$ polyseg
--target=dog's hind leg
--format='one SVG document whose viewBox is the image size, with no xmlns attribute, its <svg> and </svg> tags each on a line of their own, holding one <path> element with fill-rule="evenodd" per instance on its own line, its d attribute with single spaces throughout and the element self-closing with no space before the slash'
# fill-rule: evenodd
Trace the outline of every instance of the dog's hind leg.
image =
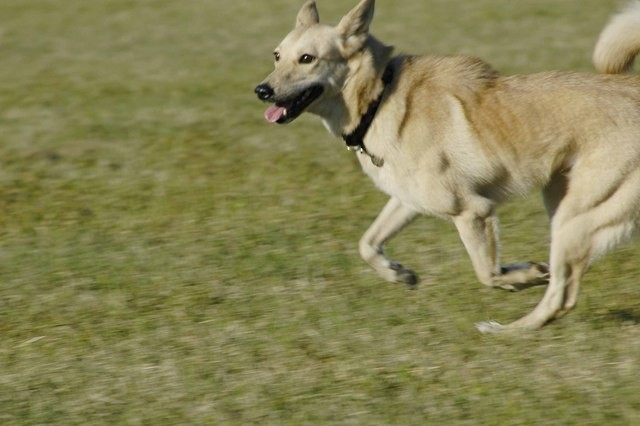
<svg viewBox="0 0 640 426">
<path fill-rule="evenodd" d="M 604 185 L 576 186 L 576 190 L 571 194 L 571 188 L 558 206 L 552 222 L 550 263 L 551 267 L 551 280 L 543 298 L 533 311 L 519 320 L 504 326 L 493 322 L 478 323 L 477 328 L 484 333 L 508 330 L 528 330 L 540 328 L 546 323 L 562 316 L 575 307 L 579 290 L 581 277 L 593 260 L 630 237 L 637 227 L 640 216 L 640 169 L 624 177 L 617 176 L 618 180 Z M 592 192 L 584 191 L 586 187 Z"/>
<path fill-rule="evenodd" d="M 533 330 L 541 327 L 548 322 L 559 317 L 575 306 L 581 276 L 588 266 L 591 255 L 593 229 L 584 229 L 588 222 L 584 217 L 578 216 L 562 224 L 554 224 L 552 233 L 551 254 L 550 259 L 551 277 L 550 282 L 542 299 L 532 312 L 516 321 L 504 326 L 494 322 L 485 322 L 479 323 L 475 326 L 483 333 L 492 333 L 511 330 Z"/>
<path fill-rule="evenodd" d="M 359 244 L 359 250 L 362 258 L 380 274 L 384 279 L 394 282 L 402 282 L 410 286 L 415 286 L 418 281 L 418 277 L 412 270 L 405 268 L 400 264 L 386 257 L 383 249 L 383 245 L 414 219 L 418 213 L 402 204 L 398 199 L 391 198 L 375 220 L 362 237 Z"/>
</svg>

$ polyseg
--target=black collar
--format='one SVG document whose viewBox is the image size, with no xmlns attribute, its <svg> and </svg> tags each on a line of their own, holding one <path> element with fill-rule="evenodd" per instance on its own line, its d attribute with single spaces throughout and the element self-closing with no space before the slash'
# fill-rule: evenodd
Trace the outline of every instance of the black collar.
<svg viewBox="0 0 640 426">
<path fill-rule="evenodd" d="M 378 98 L 372 101 L 364 115 L 361 118 L 359 124 L 353 132 L 347 135 L 342 136 L 349 150 L 351 150 L 368 155 L 371 159 L 372 163 L 378 167 L 382 167 L 384 163 L 383 159 L 373 155 L 368 152 L 364 144 L 364 139 L 374 119 L 387 86 L 389 85 L 393 78 L 393 71 L 391 66 L 387 66 L 382 77 L 382 81 L 384 85 L 381 93 Z"/>
</svg>

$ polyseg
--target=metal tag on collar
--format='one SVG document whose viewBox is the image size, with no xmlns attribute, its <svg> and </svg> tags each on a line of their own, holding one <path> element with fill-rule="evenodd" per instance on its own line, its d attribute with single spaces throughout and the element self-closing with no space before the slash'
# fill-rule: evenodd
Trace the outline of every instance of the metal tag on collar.
<svg viewBox="0 0 640 426">
<path fill-rule="evenodd" d="M 377 167 L 381 168 L 384 164 L 384 159 L 370 154 L 368 154 L 371 160 L 372 164 L 373 164 Z"/>
<path fill-rule="evenodd" d="M 371 159 L 372 164 L 373 164 L 377 167 L 382 167 L 384 164 L 384 159 L 371 154 L 362 146 L 347 146 L 347 150 L 351 151 L 366 155 Z"/>
</svg>

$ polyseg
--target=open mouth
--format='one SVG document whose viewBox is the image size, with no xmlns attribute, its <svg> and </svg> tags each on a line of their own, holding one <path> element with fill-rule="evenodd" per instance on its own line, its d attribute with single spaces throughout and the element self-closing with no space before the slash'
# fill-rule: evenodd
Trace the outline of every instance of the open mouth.
<svg viewBox="0 0 640 426">
<path fill-rule="evenodd" d="M 314 101 L 323 93 L 323 87 L 319 85 L 315 85 L 306 89 L 296 96 L 280 101 L 276 101 L 274 106 L 269 107 L 264 114 L 266 120 L 272 123 L 285 124 L 291 122 L 296 118 Z"/>
</svg>

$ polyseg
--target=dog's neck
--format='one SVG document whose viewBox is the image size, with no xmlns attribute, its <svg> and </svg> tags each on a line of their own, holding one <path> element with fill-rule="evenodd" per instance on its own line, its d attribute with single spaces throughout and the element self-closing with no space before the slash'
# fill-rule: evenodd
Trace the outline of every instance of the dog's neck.
<svg viewBox="0 0 640 426">
<path fill-rule="evenodd" d="M 362 50 L 349 59 L 349 73 L 339 94 L 339 101 L 332 104 L 331 110 L 318 112 L 328 130 L 335 136 L 350 135 L 358 128 L 363 117 L 369 109 L 370 105 L 380 97 L 385 87 L 383 77 L 394 48 L 384 45 L 372 36 L 369 36 Z"/>
<path fill-rule="evenodd" d="M 359 124 L 351 133 L 341 135 L 346 144 L 348 149 L 369 156 L 373 164 L 380 168 L 384 163 L 383 159 L 370 153 L 367 149 L 364 143 L 364 139 L 376 115 L 385 92 L 386 87 L 390 84 L 393 79 L 393 69 L 389 64 L 385 70 L 382 79 L 383 87 L 382 91 L 377 98 L 370 102 L 366 112 L 360 118 Z"/>
</svg>

